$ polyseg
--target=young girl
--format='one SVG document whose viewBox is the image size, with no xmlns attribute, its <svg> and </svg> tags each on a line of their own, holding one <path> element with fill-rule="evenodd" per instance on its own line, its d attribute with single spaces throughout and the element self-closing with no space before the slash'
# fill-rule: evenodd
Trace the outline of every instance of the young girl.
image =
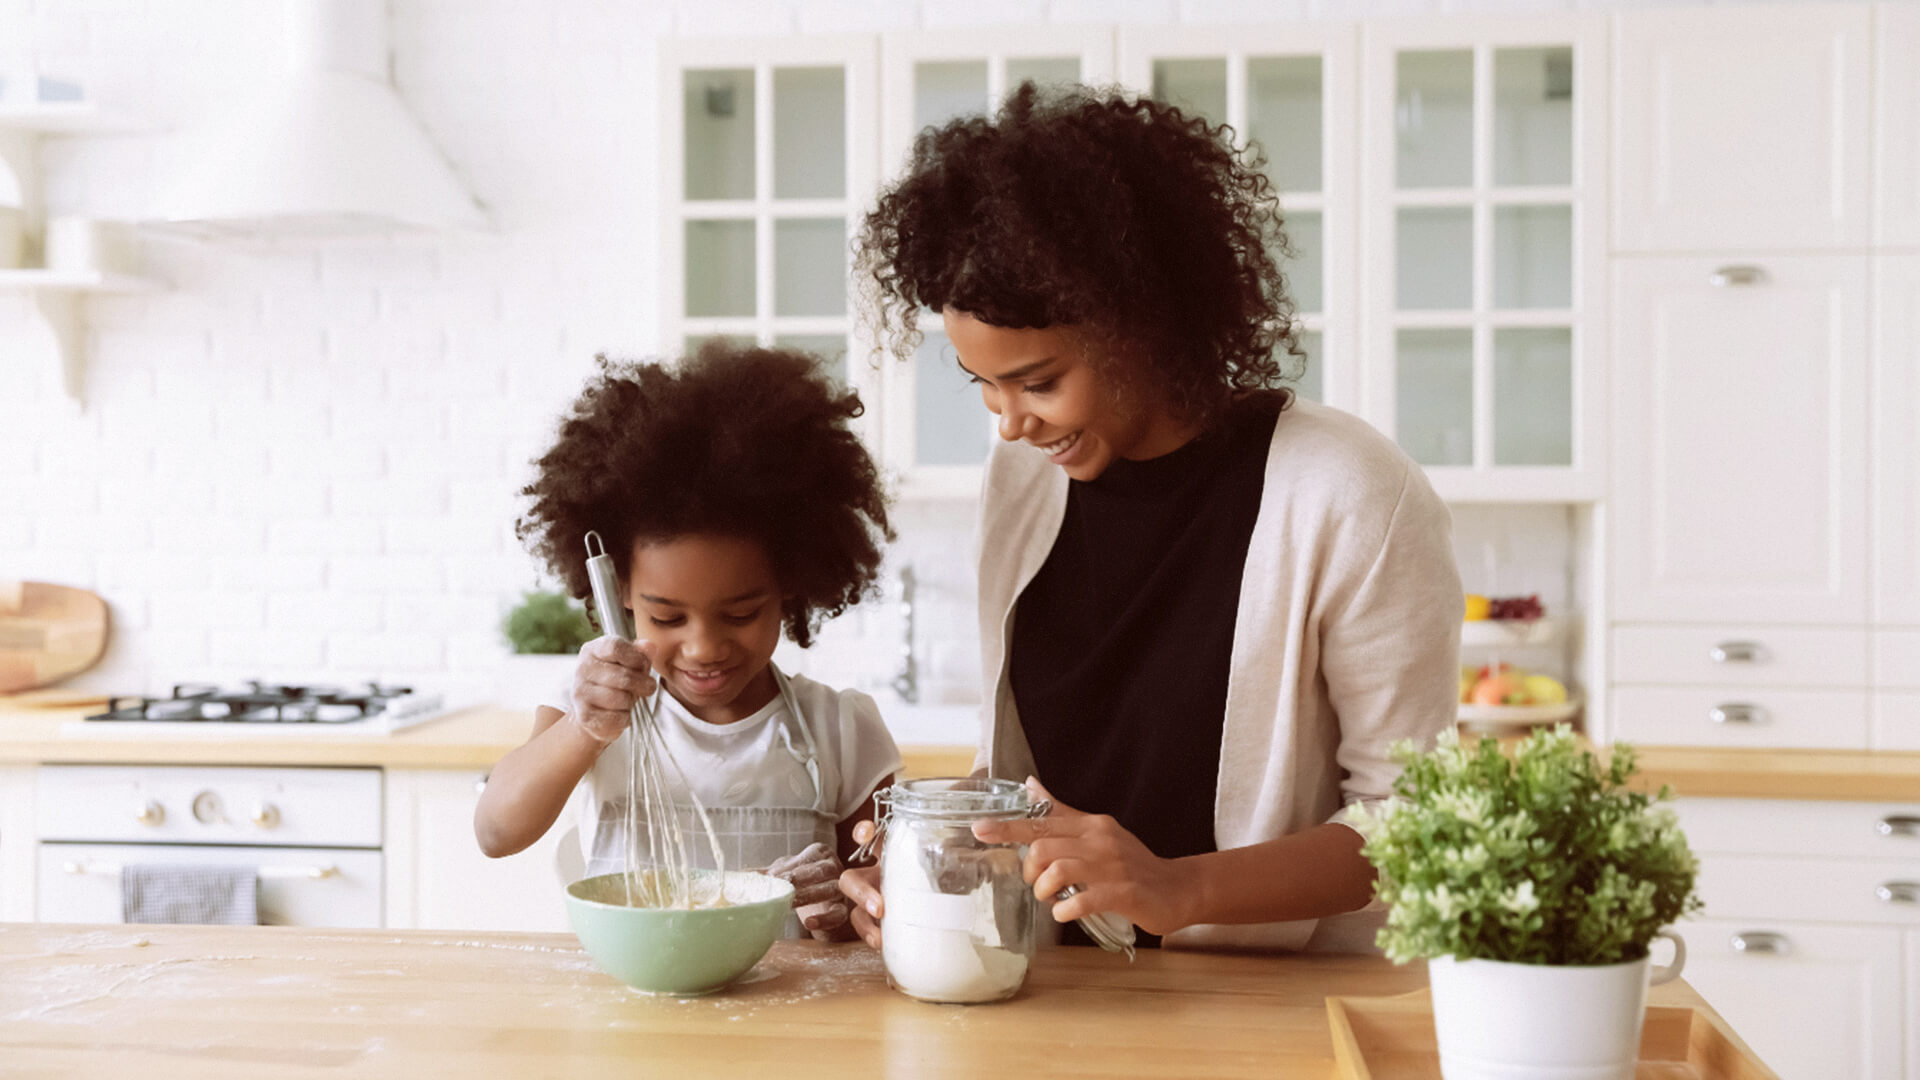
<svg viewBox="0 0 1920 1080">
<path fill-rule="evenodd" d="M 862 411 L 857 395 L 832 385 L 805 354 L 711 342 L 676 367 L 606 363 L 578 400 L 524 493 L 535 499 L 517 533 L 577 598 L 589 595 L 584 536 L 594 530 L 621 564 L 624 602 L 633 612 L 637 643 L 606 635 L 584 646 L 564 708 L 540 707 L 531 739 L 496 765 L 475 812 L 480 848 L 494 858 L 520 851 L 547 832 L 579 787 L 579 828 L 589 876 L 625 869 L 630 710 L 636 699 L 651 699 L 675 761 L 709 813 L 729 869 L 762 869 L 794 882 L 800 922 L 818 937 L 850 936 L 845 900 L 835 883 L 857 822 L 871 818 L 873 791 L 890 784 L 902 760 L 870 696 L 782 674 L 771 660 L 782 630 L 803 648 L 821 624 L 869 592 L 891 533 L 877 468 L 846 423 Z M 711 865 L 711 847 L 683 787 L 674 797 L 685 847 L 697 865 Z M 683 777 L 664 764 L 670 786 Z"/>
<path fill-rule="evenodd" d="M 1374 879 L 1348 815 L 1391 792 L 1395 739 L 1429 742 L 1454 721 L 1461 592 L 1449 537 L 1449 514 L 1416 464 L 1364 421 L 1291 395 L 1279 385 L 1300 353 L 1276 252 L 1286 251 L 1278 205 L 1256 155 L 1238 150 L 1229 131 L 1162 103 L 1076 87 L 1045 93 L 1026 83 L 992 117 L 970 116 L 921 133 L 904 173 L 865 218 L 859 259 L 871 316 L 899 354 L 912 351 L 921 310 L 932 308 L 1001 433 L 983 482 L 979 597 L 986 710 L 978 765 L 1006 779 L 1038 778 L 1057 801 L 1048 818 L 975 826 L 981 838 L 1030 844 L 1025 873 L 1041 898 L 1078 888 L 1050 910 L 1058 922 L 1110 911 L 1174 945 L 1368 950 L 1379 913 L 1366 911 Z M 871 870 L 851 870 L 844 879 L 863 936 L 877 942 L 885 906 Z"/>
</svg>

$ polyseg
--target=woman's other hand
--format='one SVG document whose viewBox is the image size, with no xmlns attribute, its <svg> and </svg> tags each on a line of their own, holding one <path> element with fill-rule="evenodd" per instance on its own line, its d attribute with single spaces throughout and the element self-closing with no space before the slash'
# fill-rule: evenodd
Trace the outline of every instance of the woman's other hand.
<svg viewBox="0 0 1920 1080">
<path fill-rule="evenodd" d="M 884 910 L 878 865 L 845 869 L 839 877 L 838 886 L 851 905 L 850 921 L 859 937 L 873 949 L 880 950 L 882 941 L 881 924 Z M 854 826 L 853 837 L 856 842 L 865 845 L 873 836 L 877 828 L 872 821 L 863 821 Z"/>
<path fill-rule="evenodd" d="M 590 738 L 604 746 L 616 740 L 628 728 L 631 709 L 635 702 L 651 696 L 657 688 L 646 650 L 650 647 L 648 642 L 631 642 L 612 636 L 601 636 L 581 647 L 570 697 L 572 722 Z"/>
<path fill-rule="evenodd" d="M 766 874 L 791 882 L 795 888 L 794 908 L 803 926 L 818 940 L 838 939 L 849 918 L 849 901 L 837 885 L 842 869 L 839 859 L 825 843 L 816 842 L 799 852 L 776 861 L 767 867 Z"/>
<path fill-rule="evenodd" d="M 1159 936 L 1191 924 L 1193 879 L 1176 868 L 1176 861 L 1156 857 L 1140 840 L 1109 816 L 1085 813 L 1055 802 L 1049 816 L 1035 819 L 975 822 L 973 833 L 981 841 L 1029 845 L 1022 874 L 1042 902 L 1047 902 L 1070 885 L 1080 886 L 1077 894 L 1052 905 L 1053 918 L 1062 924 L 1097 912 L 1112 912 Z M 1034 800 L 1052 798 L 1036 779 L 1028 778 L 1027 787 Z"/>
</svg>

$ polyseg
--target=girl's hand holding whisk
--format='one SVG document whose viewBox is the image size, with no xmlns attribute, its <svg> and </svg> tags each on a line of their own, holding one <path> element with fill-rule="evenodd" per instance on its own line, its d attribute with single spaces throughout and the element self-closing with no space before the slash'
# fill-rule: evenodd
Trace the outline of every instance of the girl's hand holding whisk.
<svg viewBox="0 0 1920 1080">
<path fill-rule="evenodd" d="M 646 650 L 651 647 L 649 642 L 629 642 L 613 636 L 603 636 L 589 642 L 581 648 L 570 695 L 571 719 L 588 737 L 603 745 L 611 744 L 628 729 L 631 708 L 636 701 L 650 697 L 655 692 L 656 684 Z"/>
<path fill-rule="evenodd" d="M 801 851 L 770 864 L 765 871 L 768 875 L 787 880 L 795 886 L 794 906 L 803 926 L 818 940 L 835 940 L 851 937 L 843 928 L 847 926 L 850 910 L 848 900 L 837 885 L 843 864 L 827 844 L 816 842 Z"/>
</svg>

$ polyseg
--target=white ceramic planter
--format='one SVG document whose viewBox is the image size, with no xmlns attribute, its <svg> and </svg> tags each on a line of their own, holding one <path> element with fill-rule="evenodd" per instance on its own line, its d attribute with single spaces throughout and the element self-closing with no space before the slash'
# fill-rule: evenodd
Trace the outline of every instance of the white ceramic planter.
<svg viewBox="0 0 1920 1080">
<path fill-rule="evenodd" d="M 1442 1075 L 1448 1080 L 1632 1080 L 1649 988 L 1679 976 L 1685 961 L 1684 943 L 1674 935 L 1662 933 L 1676 948 L 1673 964 L 1652 969 L 1649 958 L 1606 966 L 1549 966 L 1442 957 L 1429 962 L 1435 1025 Z"/>
</svg>

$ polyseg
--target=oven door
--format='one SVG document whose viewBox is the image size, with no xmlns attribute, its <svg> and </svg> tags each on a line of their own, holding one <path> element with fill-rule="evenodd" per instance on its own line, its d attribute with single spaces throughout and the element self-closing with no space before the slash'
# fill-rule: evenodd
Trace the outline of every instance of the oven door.
<svg viewBox="0 0 1920 1080">
<path fill-rule="evenodd" d="M 43 842 L 38 845 L 37 919 L 44 922 L 79 923 L 121 923 L 122 901 L 119 867 L 131 864 L 251 865 L 258 868 L 258 910 L 261 924 L 374 929 L 382 925 L 383 867 L 381 851 L 329 848 L 93 844 Z"/>
</svg>

